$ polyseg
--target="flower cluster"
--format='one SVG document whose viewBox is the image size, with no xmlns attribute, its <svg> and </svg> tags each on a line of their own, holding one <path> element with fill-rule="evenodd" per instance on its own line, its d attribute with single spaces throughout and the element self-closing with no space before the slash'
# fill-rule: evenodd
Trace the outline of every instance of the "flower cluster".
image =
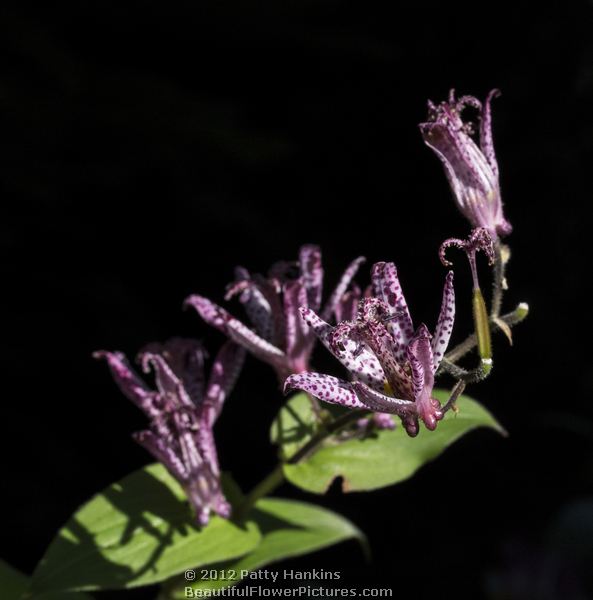
<svg viewBox="0 0 593 600">
<path fill-rule="evenodd" d="M 485 376 L 491 367 L 490 322 L 508 330 L 510 322 L 499 318 L 500 297 L 505 286 L 501 237 L 511 232 L 511 226 L 503 216 L 497 164 L 492 142 L 490 102 L 499 92 L 491 91 L 483 104 L 471 95 L 456 99 L 453 90 L 447 102 L 429 105 L 428 121 L 419 125 L 424 141 L 440 158 L 459 208 L 474 228 L 467 239 L 448 238 L 441 246 L 440 255 L 443 265 L 450 266 L 444 255 L 450 245 L 464 250 L 469 257 L 474 289 L 475 342 L 482 360 L 479 371 L 467 372 L 448 359 L 460 353 L 459 347 L 445 356 L 456 317 L 452 270 L 446 275 L 439 316 L 432 332 L 424 323 L 414 327 L 394 262 L 377 262 L 371 269 L 371 286 L 364 292 L 352 281 L 365 258 L 356 258 L 347 268 L 333 292 L 322 307 L 324 273 L 319 246 L 302 245 L 297 262 L 276 262 L 265 277 L 238 266 L 235 281 L 227 287 L 226 301 L 237 295 L 250 321 L 250 327 L 204 296 L 192 294 L 184 303 L 194 308 L 206 323 L 218 329 L 229 338 L 214 361 L 208 382 L 204 376 L 205 351 L 199 342 L 177 338 L 147 347 L 138 358 L 145 372 L 155 371 L 156 388 L 149 387 L 133 370 L 122 353 L 100 351 L 94 356 L 106 359 L 115 380 L 124 394 L 145 412 L 151 427 L 133 436 L 182 484 L 199 524 L 206 525 L 212 512 L 228 518 L 231 509 L 222 492 L 213 426 L 240 372 L 246 351 L 273 367 L 285 391 L 298 389 L 321 401 L 364 411 L 363 418 L 356 414 L 359 431 L 369 425 L 384 429 L 395 427 L 394 414 L 400 419 L 407 434 L 413 437 L 419 433 L 421 423 L 432 432 L 468 381 Z M 486 253 L 491 264 L 495 263 L 495 307 L 489 315 L 479 287 L 475 255 L 480 250 Z M 345 368 L 348 375 L 342 378 L 310 370 L 312 353 L 317 339 Z M 445 407 L 433 395 L 435 376 L 441 364 L 459 379 Z M 473 140 L 473 124 L 461 117 L 467 107 L 480 111 L 479 141 Z M 464 353 L 472 345 L 460 344 Z"/>
</svg>

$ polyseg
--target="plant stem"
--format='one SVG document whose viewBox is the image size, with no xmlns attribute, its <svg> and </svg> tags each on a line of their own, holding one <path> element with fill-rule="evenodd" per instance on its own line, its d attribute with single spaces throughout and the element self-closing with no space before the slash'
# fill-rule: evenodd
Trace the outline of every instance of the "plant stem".
<svg viewBox="0 0 593 600">
<path fill-rule="evenodd" d="M 442 409 L 443 415 L 451 409 L 458 410 L 455 408 L 455 404 L 458 398 L 463 392 L 466 386 L 466 382 L 460 378 L 456 383 L 451 392 L 450 396 L 448 400 Z"/>
<path fill-rule="evenodd" d="M 238 509 L 235 516 L 239 520 L 243 519 L 259 499 L 267 495 L 271 492 L 283 482 L 284 478 L 282 463 L 278 463 L 274 469 L 259 483 L 250 491 Z"/>
<path fill-rule="evenodd" d="M 268 494 L 284 481 L 283 464 L 296 464 L 316 451 L 327 438 L 353 422 L 370 413 L 370 410 L 353 410 L 338 417 L 325 426 L 287 460 L 278 464 L 265 478 L 250 491 L 238 509 L 235 516 L 239 520 L 243 519 L 258 500 Z"/>
<path fill-rule="evenodd" d="M 505 289 L 505 272 L 506 262 L 508 259 L 508 248 L 506 247 L 497 239 L 494 245 L 495 255 L 495 259 L 493 279 L 493 285 L 490 317 L 495 318 L 499 317 L 502 305 L 502 300 Z"/>
<path fill-rule="evenodd" d="M 443 358 L 441 363 L 442 371 L 447 372 L 457 379 L 462 380 L 465 384 L 476 383 L 486 378 L 492 369 L 492 359 L 481 359 L 480 363 L 473 369 L 467 370 L 451 362 L 447 358 Z"/>
<path fill-rule="evenodd" d="M 367 415 L 373 411 L 361 409 L 357 409 L 344 414 L 329 422 L 322 430 L 317 433 L 291 457 L 285 461 L 288 464 L 296 464 L 311 454 L 330 436 L 350 424 Z"/>
<path fill-rule="evenodd" d="M 471 350 L 477 345 L 477 337 L 474 332 L 452 350 L 445 355 L 445 359 L 450 363 L 455 363 Z M 528 316 L 529 309 L 526 303 L 520 303 L 515 309 L 515 310 L 498 318 L 510 327 L 512 327 L 522 321 Z M 502 329 L 491 316 L 490 321 L 492 326 L 499 330 Z"/>
</svg>

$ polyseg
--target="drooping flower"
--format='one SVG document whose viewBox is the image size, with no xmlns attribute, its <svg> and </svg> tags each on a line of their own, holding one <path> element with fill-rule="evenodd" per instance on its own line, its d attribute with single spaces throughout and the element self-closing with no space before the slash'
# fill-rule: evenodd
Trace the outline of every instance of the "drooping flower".
<svg viewBox="0 0 593 600">
<path fill-rule="evenodd" d="M 322 342 L 349 371 L 352 381 L 345 381 L 329 375 L 309 372 L 291 375 L 286 381 L 284 389 L 300 389 L 324 401 L 352 408 L 367 408 L 377 412 L 399 415 L 408 434 L 414 437 L 419 431 L 418 419 L 422 419 L 428 429 L 433 430 L 443 415 L 439 401 L 432 397 L 435 373 L 446 350 L 453 327 L 455 307 L 452 270 L 447 274 L 440 313 L 433 337 L 423 323 L 415 331 L 399 281 L 395 264 L 382 262 L 374 265 L 372 271 L 372 284 L 373 296 L 362 300 L 355 320 L 341 322 L 334 328 L 308 308 L 302 308 L 303 317 Z"/>
<path fill-rule="evenodd" d="M 229 286 L 226 296 L 227 300 L 238 294 L 252 323 L 251 329 L 219 306 L 203 296 L 193 295 L 186 299 L 185 304 L 194 307 L 204 320 L 224 333 L 231 339 L 274 368 L 281 383 L 289 374 L 307 371 L 316 336 L 300 317 L 299 307 L 304 306 L 316 311 L 320 311 L 322 299 L 323 273 L 320 249 L 312 244 L 301 247 L 298 264 L 283 262 L 277 263 L 271 268 L 267 278 L 260 275 L 251 275 L 246 269 L 239 267 L 236 271 L 236 282 Z M 351 310 L 360 295 L 358 288 L 348 291 L 351 281 L 364 258 L 360 256 L 350 264 L 320 314 L 324 320 L 330 320 L 334 314 L 344 314 Z"/>
<path fill-rule="evenodd" d="M 229 341 L 223 346 L 214 360 L 209 380 L 205 380 L 204 367 L 206 353 L 201 344 L 193 340 L 174 338 L 163 344 L 151 344 L 138 356 L 145 373 L 154 370 L 156 389 L 152 389 L 134 372 L 123 353 L 102 351 L 94 353 L 94 358 L 105 358 L 120 390 L 143 411 L 150 420 L 150 428 L 133 435 L 134 439 L 162 463 L 184 489 L 200 525 L 207 525 L 211 511 L 227 519 L 232 509 L 221 491 L 220 473 L 213 431 L 213 426 L 222 409 L 223 404 L 233 387 L 241 369 L 245 354 L 243 349 Z"/>
<path fill-rule="evenodd" d="M 503 215 L 498 166 L 494 150 L 491 127 L 491 100 L 499 94 L 499 90 L 492 90 L 488 95 L 483 106 L 479 100 L 472 96 L 463 96 L 456 101 L 453 89 L 451 90 L 449 100 L 436 105 L 429 101 L 428 121 L 419 125 L 424 141 L 437 155 L 443 165 L 458 207 L 474 227 L 486 227 L 495 237 L 510 234 L 512 227 Z M 480 111 L 479 142 L 472 140 L 473 124 L 462 119 L 462 111 L 469 106 Z"/>
</svg>

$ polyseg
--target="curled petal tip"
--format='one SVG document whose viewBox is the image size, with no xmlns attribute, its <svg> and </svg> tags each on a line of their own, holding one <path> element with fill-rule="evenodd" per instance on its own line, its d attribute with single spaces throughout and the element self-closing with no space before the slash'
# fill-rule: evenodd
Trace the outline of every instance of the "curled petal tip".
<svg viewBox="0 0 593 600">
<path fill-rule="evenodd" d="M 432 335 L 429 330 L 427 326 L 423 323 L 421 323 L 418 328 L 416 332 L 415 338 L 418 339 L 431 339 Z"/>
<path fill-rule="evenodd" d="M 195 303 L 199 301 L 202 297 L 194 294 L 187 297 L 183 302 L 182 307 L 183 309 L 187 309 L 191 307 L 195 309 Z"/>
<path fill-rule="evenodd" d="M 486 101 L 488 102 L 492 99 L 500 97 L 502 94 L 501 90 L 498 88 L 494 88 L 488 93 Z"/>
</svg>

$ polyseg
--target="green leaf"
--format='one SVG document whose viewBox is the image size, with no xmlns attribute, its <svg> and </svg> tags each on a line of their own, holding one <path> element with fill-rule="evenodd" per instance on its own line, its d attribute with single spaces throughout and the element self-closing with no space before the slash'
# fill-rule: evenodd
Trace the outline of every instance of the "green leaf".
<svg viewBox="0 0 593 600">
<path fill-rule="evenodd" d="M 258 501 L 249 516 L 259 525 L 263 537 L 259 545 L 248 554 L 238 560 L 210 565 L 207 570 L 218 575 L 219 579 L 203 579 L 192 584 L 186 583 L 174 591 L 173 598 L 184 598 L 184 586 L 191 586 L 195 590 L 218 589 L 238 583 L 245 574 L 275 562 L 313 552 L 349 539 L 356 539 L 361 545 L 365 554 L 368 553 L 367 541 L 363 533 L 353 524 L 345 518 L 322 507 L 298 501 L 274 498 L 265 498 Z M 199 580 L 201 572 L 196 573 Z"/>
<path fill-rule="evenodd" d="M 352 439 L 342 442 L 330 441 L 308 459 L 297 464 L 284 464 L 284 473 L 287 479 L 300 488 L 315 493 L 324 493 L 338 476 L 342 478 L 342 487 L 344 492 L 372 490 L 400 482 L 412 476 L 421 466 L 435 458 L 460 437 L 477 427 L 488 427 L 504 434 L 503 429 L 486 409 L 467 396 L 461 396 L 457 402 L 458 414 L 450 410 L 435 431 L 431 432 L 422 428 L 417 438 L 409 438 L 401 426 L 392 431 L 385 430 L 363 439 Z M 309 428 L 296 426 L 292 414 L 307 424 L 309 417 L 302 399 L 299 395 L 290 399 L 286 407 L 281 410 L 273 428 L 275 439 L 281 444 L 288 440 L 287 450 L 283 450 L 284 456 L 289 456 L 311 436 Z M 446 390 L 435 390 L 433 395 L 443 402 L 449 397 Z"/>
<path fill-rule="evenodd" d="M 36 593 L 51 590 L 88 590 L 129 588 L 162 581 L 189 568 L 238 557 L 246 553 L 258 544 L 261 536 L 253 520 L 238 524 L 214 516 L 206 528 L 195 526 L 193 516 L 182 489 L 160 464 L 154 464 L 135 472 L 104 490 L 79 509 L 57 535 L 34 573 L 32 588 Z"/>
<path fill-rule="evenodd" d="M 5 562 L 0 559 L 0 588 L 3 600 L 21 600 L 29 587 L 29 578 Z M 92 600 L 90 595 L 82 593 L 57 592 L 43 595 L 43 600 Z"/>
<path fill-rule="evenodd" d="M 314 433 L 317 420 L 312 408 L 311 401 L 308 395 L 304 393 L 298 393 L 290 398 L 280 411 L 272 424 L 270 435 L 272 442 L 278 444 L 282 451 L 283 457 L 287 458 L 291 456 L 302 447 Z"/>
</svg>

